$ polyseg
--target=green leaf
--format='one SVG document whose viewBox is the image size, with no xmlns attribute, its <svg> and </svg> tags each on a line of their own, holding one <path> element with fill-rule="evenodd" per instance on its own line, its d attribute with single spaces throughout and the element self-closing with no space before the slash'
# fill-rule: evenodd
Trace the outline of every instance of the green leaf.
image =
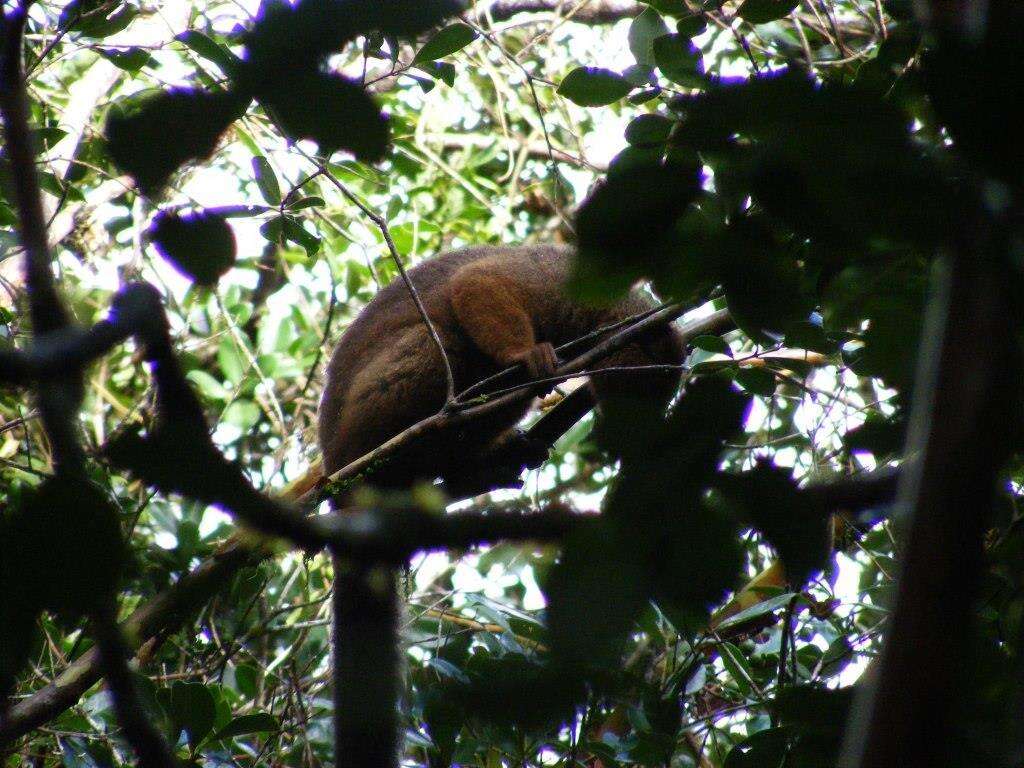
<svg viewBox="0 0 1024 768">
<path fill-rule="evenodd" d="M 239 664 L 235 669 L 235 681 L 238 691 L 244 696 L 248 698 L 255 698 L 258 688 L 259 671 L 251 665 L 245 664 Z"/>
<path fill-rule="evenodd" d="M 665 15 L 672 16 L 678 16 L 683 14 L 690 13 L 685 0 L 642 0 L 645 4 L 650 6 Z"/>
<path fill-rule="evenodd" d="M 578 67 L 570 72 L 560 83 L 557 92 L 579 105 L 590 107 L 610 104 L 626 96 L 633 87 L 624 77 L 610 70 L 597 67 Z"/>
<path fill-rule="evenodd" d="M 178 35 L 174 38 L 203 58 L 215 64 L 226 74 L 230 75 L 235 73 L 242 66 L 242 60 L 225 46 L 198 30 L 188 30 Z"/>
<path fill-rule="evenodd" d="M 658 114 L 651 113 L 640 115 L 633 119 L 626 128 L 625 137 L 628 143 L 635 146 L 653 146 L 666 144 L 675 122 L 666 117 Z"/>
<path fill-rule="evenodd" d="M 278 718 L 268 713 L 258 712 L 238 716 L 234 718 L 227 725 L 217 732 L 214 738 L 218 740 L 255 733 L 275 733 L 279 731 L 281 726 Z"/>
<path fill-rule="evenodd" d="M 200 285 L 212 285 L 233 266 L 236 254 L 236 246 L 233 231 L 222 216 L 202 212 L 182 213 L 163 211 L 157 215 L 148 233 L 159 253 L 181 273 Z"/>
<path fill-rule="evenodd" d="M 775 611 L 788 606 L 792 600 L 798 593 L 787 592 L 759 602 L 731 616 L 717 625 L 716 630 L 721 632 L 729 628 L 739 626 L 754 619 L 760 618 Z"/>
<path fill-rule="evenodd" d="M 677 33 L 682 36 L 688 38 L 692 38 L 703 32 L 707 27 L 707 23 L 704 17 L 699 15 L 693 15 L 682 18 L 677 22 L 676 29 Z"/>
<path fill-rule="evenodd" d="M 449 62 L 430 61 L 415 65 L 416 68 L 427 73 L 433 78 L 441 81 L 450 87 L 454 85 L 456 74 L 456 69 L 454 65 Z"/>
<path fill-rule="evenodd" d="M 292 211 L 296 211 L 314 207 L 323 207 L 325 204 L 324 198 L 317 196 L 308 196 L 306 197 L 299 198 L 287 205 L 287 208 Z"/>
<path fill-rule="evenodd" d="M 231 336 L 225 335 L 221 340 L 217 350 L 218 363 L 226 379 L 237 386 L 242 381 L 246 371 L 246 365 Z"/>
<path fill-rule="evenodd" d="M 152 62 L 152 57 L 148 50 L 137 47 L 131 47 L 123 50 L 117 49 L 98 49 L 99 54 L 110 61 L 120 69 L 133 73 L 137 72 Z"/>
<path fill-rule="evenodd" d="M 713 353 L 732 356 L 731 348 L 727 342 L 719 336 L 711 335 L 702 335 L 695 338 L 690 342 L 693 347 Z"/>
<path fill-rule="evenodd" d="M 240 399 L 232 402 L 225 411 L 223 415 L 223 421 L 236 427 L 244 433 L 252 429 L 259 421 L 261 414 L 259 407 L 253 401 Z"/>
<path fill-rule="evenodd" d="M 186 374 L 186 378 L 194 383 L 204 397 L 214 400 L 224 401 L 228 399 L 229 393 L 220 382 L 207 372 L 200 369 L 193 369 Z"/>
<path fill-rule="evenodd" d="M 756 367 L 746 367 L 736 371 L 735 380 L 747 391 L 765 397 L 770 397 L 774 395 L 776 386 L 776 380 L 772 373 L 764 368 Z"/>
<path fill-rule="evenodd" d="M 216 715 L 216 705 L 213 695 L 204 684 L 196 682 L 175 682 L 171 688 L 171 718 L 177 731 L 185 730 L 190 746 L 194 749 L 213 728 Z"/>
<path fill-rule="evenodd" d="M 628 35 L 629 46 L 638 64 L 649 68 L 655 65 L 653 46 L 653 41 L 658 37 L 668 34 L 669 30 L 659 13 L 652 8 L 647 7 L 631 22 Z"/>
<path fill-rule="evenodd" d="M 285 238 L 301 246 L 306 252 L 307 258 L 312 259 L 319 251 L 322 243 L 321 239 L 317 236 L 308 232 L 303 225 L 301 221 L 291 216 L 285 216 L 283 223 L 283 231 Z"/>
<path fill-rule="evenodd" d="M 653 45 L 654 57 L 658 68 L 666 78 L 675 83 L 688 87 L 700 88 L 707 85 L 702 58 L 699 49 L 687 38 L 678 34 L 668 34 L 654 40 Z"/>
<path fill-rule="evenodd" d="M 261 194 L 267 203 L 272 206 L 280 205 L 282 198 L 279 182 L 268 160 L 264 156 L 258 155 L 252 158 L 252 166 L 256 182 Z"/>
<path fill-rule="evenodd" d="M 724 666 L 739 688 L 743 695 L 749 695 L 753 690 L 753 673 L 740 649 L 730 642 L 722 642 L 717 645 Z"/>
<path fill-rule="evenodd" d="M 661 92 L 661 87 L 653 87 L 648 89 L 647 89 L 631 94 L 627 100 L 631 104 L 637 105 L 645 103 L 657 97 Z"/>
<path fill-rule="evenodd" d="M 783 18 L 792 12 L 799 4 L 799 0 L 744 0 L 737 12 L 740 17 L 752 24 L 763 24 Z"/>
<path fill-rule="evenodd" d="M 446 57 L 464 48 L 476 39 L 478 35 L 470 26 L 462 22 L 458 22 L 445 27 L 438 31 L 415 55 L 412 63 L 418 63 L 432 61 Z"/>
</svg>

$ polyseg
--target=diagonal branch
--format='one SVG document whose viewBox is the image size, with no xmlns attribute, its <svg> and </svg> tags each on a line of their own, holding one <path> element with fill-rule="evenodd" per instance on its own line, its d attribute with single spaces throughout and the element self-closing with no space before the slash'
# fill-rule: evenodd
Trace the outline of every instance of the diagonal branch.
<svg viewBox="0 0 1024 768">
<path fill-rule="evenodd" d="M 531 399 L 533 395 L 529 390 L 512 392 L 489 400 L 481 404 L 472 404 L 453 411 L 444 410 L 407 428 L 380 446 L 335 472 L 318 488 L 312 490 L 299 499 L 299 503 L 318 503 L 330 494 L 324 492 L 324 487 L 347 482 L 385 461 L 410 445 L 436 433 L 456 427 L 511 405 Z M 615 333 L 557 369 L 554 375 L 580 374 L 593 364 L 625 346 L 645 331 L 676 319 L 686 311 L 684 304 L 669 304 L 630 326 Z M 732 322 L 726 310 L 719 310 L 708 317 L 688 324 L 683 330 L 684 341 L 730 326 Z"/>
</svg>

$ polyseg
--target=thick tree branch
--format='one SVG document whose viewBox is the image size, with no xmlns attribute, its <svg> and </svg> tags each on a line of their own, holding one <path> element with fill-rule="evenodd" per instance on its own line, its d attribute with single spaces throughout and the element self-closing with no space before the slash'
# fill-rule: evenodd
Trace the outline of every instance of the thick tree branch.
<svg viewBox="0 0 1024 768">
<path fill-rule="evenodd" d="M 477 4 L 475 10 L 478 18 L 484 19 L 489 17 L 495 21 L 505 21 L 521 14 L 547 14 L 556 13 L 561 17 L 569 16 L 578 23 L 593 25 L 612 24 L 622 19 L 634 17 L 640 13 L 642 6 L 631 0 L 599 0 L 567 2 L 563 0 L 494 0 Z"/>
<path fill-rule="evenodd" d="M 989 234 L 992 227 L 975 216 L 950 255 L 940 262 L 941 272 L 924 329 L 904 471 L 900 484 L 897 508 L 906 516 L 898 521 L 906 536 L 895 609 L 876 674 L 855 705 L 840 765 L 861 768 L 940 765 L 948 759 L 957 703 L 962 700 L 961 672 L 972 625 L 973 608 L 982 569 L 982 542 L 996 495 L 998 474 L 1012 444 L 1008 432 L 1020 409 L 1012 385 L 1019 375 L 1018 352 L 1011 326 L 1015 317 L 1006 264 L 1000 255 L 1005 245 Z"/>
<path fill-rule="evenodd" d="M 122 630 L 136 648 L 179 630 L 197 610 L 229 585 L 232 577 L 243 567 L 257 563 L 272 556 L 271 551 L 233 537 L 226 542 L 217 553 L 132 614 L 122 625 Z M 590 518 L 570 515 L 558 507 L 541 514 L 456 515 L 417 521 L 429 545 L 467 547 L 481 541 L 503 539 L 526 540 L 553 540 L 561 537 L 570 525 L 587 525 Z M 6 718 L 0 722 L 0 745 L 6 744 L 41 726 L 74 704 L 100 677 L 100 664 L 95 650 L 90 650 L 70 664 L 54 681 L 10 708 Z M 350 522 L 342 522 L 342 515 L 332 521 L 334 535 L 340 546 L 365 556 L 373 552 L 383 552 L 389 560 L 399 554 L 393 550 L 389 551 L 387 538 L 393 531 L 387 517 L 356 512 Z M 865 491 L 860 492 L 856 479 L 806 488 L 823 508 L 856 510 L 858 505 L 873 506 L 883 497 L 891 478 L 874 479 L 864 478 Z M 830 490 L 836 494 L 835 504 L 830 502 Z"/>
<path fill-rule="evenodd" d="M 35 332 L 39 334 L 62 328 L 71 321 L 57 293 L 54 283 L 39 181 L 36 171 L 36 156 L 29 124 L 29 107 L 23 80 L 22 56 L 22 38 L 27 16 L 27 3 L 2 12 L 0 67 L 0 110 L 3 116 L 6 155 L 9 160 L 19 218 L 20 241 L 25 250 L 25 277 L 29 293 L 31 318 Z"/>
<path fill-rule="evenodd" d="M 55 286 L 29 120 L 29 108 L 22 67 L 22 41 L 30 0 L 23 0 L 13 10 L 0 9 L 0 105 L 18 215 L 20 241 L 25 253 L 25 278 L 34 337 L 45 346 L 56 334 L 77 333 Z M 108 682 L 124 735 L 144 768 L 174 768 L 176 762 L 170 749 L 145 715 L 127 664 L 127 656 L 116 620 L 116 596 L 112 593 L 96 596 L 106 607 L 93 615 L 92 627 L 100 662 Z M 66 362 L 62 375 L 37 382 L 39 407 L 45 431 L 50 442 L 58 476 L 85 476 L 85 458 L 74 426 L 83 391 L 80 367 Z M 88 332 L 79 338 L 101 348 L 114 335 L 104 328 L 98 340 Z M 0 717 L 6 722 L 7 700 L 0 702 Z"/>
</svg>

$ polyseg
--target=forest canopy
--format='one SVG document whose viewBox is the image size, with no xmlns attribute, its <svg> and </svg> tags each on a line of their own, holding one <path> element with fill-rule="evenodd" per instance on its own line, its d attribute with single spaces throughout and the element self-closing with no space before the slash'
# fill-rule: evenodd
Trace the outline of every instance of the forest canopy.
<svg viewBox="0 0 1024 768">
<path fill-rule="evenodd" d="M 1022 151 L 1007 113 L 1023 88 L 1014 75 L 1024 11 L 1008 0 L 483 0 L 3 1 L 0 23 L 0 740 L 0 766 L 352 766 L 361 740 L 398 740 L 397 766 L 861 766 L 1020 765 L 1022 600 L 1020 307 Z M 319 482 L 315 419 L 330 349 L 377 292 L 432 255 L 470 244 L 574 244 L 572 300 L 607 305 L 638 285 L 659 297 L 657 309 L 560 348 L 555 392 L 537 401 L 522 429 L 548 453 L 539 467 L 497 466 L 469 491 L 454 483 L 359 495 L 354 513 L 330 514 L 327 506 L 422 433 L 484 416 L 536 387 L 511 375 L 458 394 L 393 445 Z M 612 403 L 595 416 L 583 375 L 601 376 L 600 355 L 672 321 L 688 343 L 681 390 L 666 416 Z M 372 647 L 332 648 L 331 597 L 340 562 L 399 575 L 402 608 L 398 633 L 403 679 L 391 680 Z M 397 716 L 341 736 L 367 702 L 331 691 L 331 659 L 354 666 Z"/>
</svg>

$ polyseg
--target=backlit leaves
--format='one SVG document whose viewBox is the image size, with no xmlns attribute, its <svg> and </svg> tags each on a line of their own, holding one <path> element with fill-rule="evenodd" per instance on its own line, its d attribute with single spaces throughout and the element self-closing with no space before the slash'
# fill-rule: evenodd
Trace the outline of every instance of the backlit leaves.
<svg viewBox="0 0 1024 768">
<path fill-rule="evenodd" d="M 180 88 L 148 95 L 130 97 L 114 105 L 108 115 L 105 132 L 109 154 L 120 168 L 134 177 L 140 188 L 149 193 L 156 193 L 184 162 L 209 158 L 229 124 L 244 112 L 249 100 L 229 92 L 209 92 L 197 89 Z"/>
<path fill-rule="evenodd" d="M 212 285 L 234 264 L 236 248 L 233 232 L 223 217 L 205 212 L 182 213 L 165 211 L 157 215 L 149 234 L 154 244 L 161 255 L 183 274 L 201 285 Z"/>
<path fill-rule="evenodd" d="M 633 85 L 622 76 L 608 69 L 597 67 L 578 67 L 570 72 L 559 85 L 558 92 L 578 105 L 592 107 L 610 104 L 623 98 L 632 90 Z"/>
</svg>

